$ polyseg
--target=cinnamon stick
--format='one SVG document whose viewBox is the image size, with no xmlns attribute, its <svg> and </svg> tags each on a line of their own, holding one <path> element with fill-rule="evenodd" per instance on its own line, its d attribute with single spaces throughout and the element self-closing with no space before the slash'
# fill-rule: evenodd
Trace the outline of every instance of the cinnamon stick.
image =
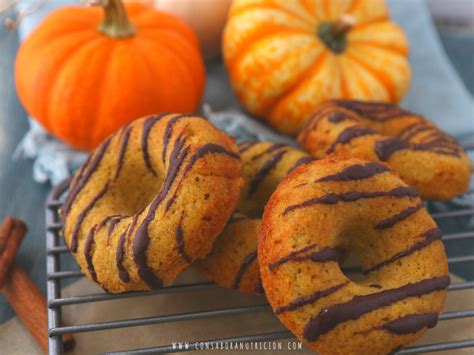
<svg viewBox="0 0 474 355">
<path fill-rule="evenodd" d="M 17 265 L 13 262 L 21 242 L 25 235 L 27 230 L 26 224 L 20 220 L 8 216 L 0 227 L 0 287 L 3 294 L 13 309 L 29 331 L 45 354 L 48 350 L 47 304 L 45 298 L 27 274 Z M 63 343 L 66 351 L 73 348 L 75 343 L 72 335 L 68 334 L 63 336 Z"/>
</svg>

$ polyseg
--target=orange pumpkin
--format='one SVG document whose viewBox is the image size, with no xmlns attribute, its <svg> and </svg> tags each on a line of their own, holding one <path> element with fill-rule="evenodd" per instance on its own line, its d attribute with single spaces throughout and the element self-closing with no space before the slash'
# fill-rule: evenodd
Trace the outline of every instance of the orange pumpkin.
<svg viewBox="0 0 474 355">
<path fill-rule="evenodd" d="M 191 112 L 197 109 L 203 93 L 205 78 L 205 70 L 196 37 L 188 25 L 172 15 L 157 11 L 142 4 L 127 4 L 125 8 L 120 0 L 103 0 L 104 15 L 99 7 L 64 7 L 50 14 L 20 47 L 16 60 L 15 77 L 19 98 L 30 115 L 39 121 L 47 130 L 73 147 L 91 151 L 107 136 L 118 128 L 136 118 L 163 111 L 180 112 Z"/>
<path fill-rule="evenodd" d="M 337 98 L 398 102 L 406 93 L 410 79 L 410 71 L 407 59 L 408 49 L 406 37 L 400 28 L 390 20 L 387 8 L 382 0 L 234 0 L 230 12 L 223 39 L 224 58 L 234 90 L 245 108 L 254 115 L 265 119 L 278 130 L 287 134 L 296 135 L 318 104 L 326 99 Z"/>
</svg>

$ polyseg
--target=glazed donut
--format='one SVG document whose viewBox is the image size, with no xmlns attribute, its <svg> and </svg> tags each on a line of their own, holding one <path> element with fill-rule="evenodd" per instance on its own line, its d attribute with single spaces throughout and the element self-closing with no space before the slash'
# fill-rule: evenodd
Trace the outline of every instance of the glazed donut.
<svg viewBox="0 0 474 355">
<path fill-rule="evenodd" d="M 193 115 L 162 114 L 137 120 L 124 127 L 101 144 L 74 177 L 62 210 L 62 230 L 67 245 L 88 278 L 95 281 L 108 291 L 114 293 L 133 290 L 148 290 L 157 288 L 170 282 L 193 261 L 208 254 L 215 239 L 223 229 L 238 201 L 240 189 L 243 183 L 241 176 L 241 162 L 237 147 L 233 140 L 210 124 L 204 118 Z"/>
<path fill-rule="evenodd" d="M 311 348 L 322 354 L 386 354 L 420 337 L 426 329 L 434 326 L 443 307 L 449 282 L 448 266 L 440 231 L 424 207 L 414 188 L 408 186 L 385 166 L 377 162 L 367 162 L 360 159 L 331 156 L 300 167 L 284 179 L 270 199 L 263 216 L 258 245 L 258 258 L 264 289 L 272 308 L 284 325 Z M 342 271 L 338 261 L 342 252 L 351 252 L 358 258 L 366 278 L 360 281 L 351 281 Z"/>
<path fill-rule="evenodd" d="M 286 145 L 267 142 L 245 142 L 239 145 L 243 168 L 244 184 L 236 211 L 232 216 L 223 232 L 217 239 L 210 254 L 206 258 L 195 263 L 196 268 L 205 276 L 224 287 L 236 289 L 245 293 L 263 293 L 257 262 L 257 243 L 260 220 L 263 213 L 263 209 L 270 196 L 284 177 L 297 167 L 313 160 L 311 156 L 301 151 Z"/>
<path fill-rule="evenodd" d="M 307 123 L 299 135 L 298 140 L 301 146 L 315 157 L 321 157 L 329 153 L 341 154 L 371 161 L 387 162 L 394 171 L 408 184 L 415 187 L 424 198 L 438 200 L 447 200 L 463 193 L 468 189 L 471 167 L 469 158 L 456 141 L 423 117 L 391 104 L 344 100 L 332 100 L 319 105 L 313 117 Z"/>
</svg>

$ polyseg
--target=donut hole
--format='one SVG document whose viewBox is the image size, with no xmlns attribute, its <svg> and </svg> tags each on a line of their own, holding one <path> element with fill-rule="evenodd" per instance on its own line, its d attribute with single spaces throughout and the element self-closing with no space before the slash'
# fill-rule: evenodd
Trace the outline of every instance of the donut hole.
<svg viewBox="0 0 474 355">
<path fill-rule="evenodd" d="M 346 277 L 354 283 L 359 283 L 361 282 L 366 278 L 362 271 L 362 265 L 359 258 L 356 253 L 345 248 L 339 261 L 339 265 L 342 271 Z"/>
</svg>

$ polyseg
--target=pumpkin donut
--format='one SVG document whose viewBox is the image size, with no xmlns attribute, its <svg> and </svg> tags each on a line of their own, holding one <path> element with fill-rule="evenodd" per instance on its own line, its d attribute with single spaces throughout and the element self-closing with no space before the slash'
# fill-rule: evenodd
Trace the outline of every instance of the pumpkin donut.
<svg viewBox="0 0 474 355">
<path fill-rule="evenodd" d="M 368 162 L 357 159 L 332 156 L 301 167 L 285 178 L 271 197 L 263 215 L 258 244 L 258 259 L 265 293 L 276 315 L 297 337 L 320 354 L 386 354 L 419 338 L 426 329 L 434 326 L 443 307 L 449 282 L 448 266 L 440 231 L 424 207 L 414 188 L 408 186 L 385 166 L 377 162 Z M 366 278 L 360 281 L 352 281 L 342 272 L 338 260 L 342 252 L 352 252 L 359 260 Z"/>
<path fill-rule="evenodd" d="M 73 178 L 62 212 L 63 235 L 68 246 L 87 277 L 99 283 L 106 290 L 113 293 L 134 290 L 148 290 L 157 288 L 170 282 L 193 261 L 208 254 L 215 239 L 223 229 L 237 203 L 242 182 L 240 157 L 234 141 L 202 118 L 194 115 L 162 114 L 137 120 L 126 126 L 103 142 Z"/>
<path fill-rule="evenodd" d="M 263 209 L 270 196 L 284 177 L 298 166 L 313 161 L 312 157 L 301 151 L 286 145 L 267 142 L 245 142 L 239 145 L 243 168 L 243 176 L 245 181 L 236 211 L 232 216 L 223 232 L 217 239 L 210 254 L 203 260 L 198 261 L 195 265 L 201 273 L 221 286 L 228 288 L 233 288 L 245 293 L 263 293 L 257 262 L 257 241 Z"/>
<path fill-rule="evenodd" d="M 467 191 L 471 170 L 470 159 L 456 141 L 425 118 L 392 104 L 367 102 L 350 100 L 332 100 L 319 105 L 313 116 L 300 133 L 298 139 L 301 146 L 315 157 L 321 157 L 329 153 L 333 153 L 356 157 L 371 161 L 387 162 L 404 181 L 415 187 L 424 198 L 438 200 L 448 200 Z"/>
</svg>

